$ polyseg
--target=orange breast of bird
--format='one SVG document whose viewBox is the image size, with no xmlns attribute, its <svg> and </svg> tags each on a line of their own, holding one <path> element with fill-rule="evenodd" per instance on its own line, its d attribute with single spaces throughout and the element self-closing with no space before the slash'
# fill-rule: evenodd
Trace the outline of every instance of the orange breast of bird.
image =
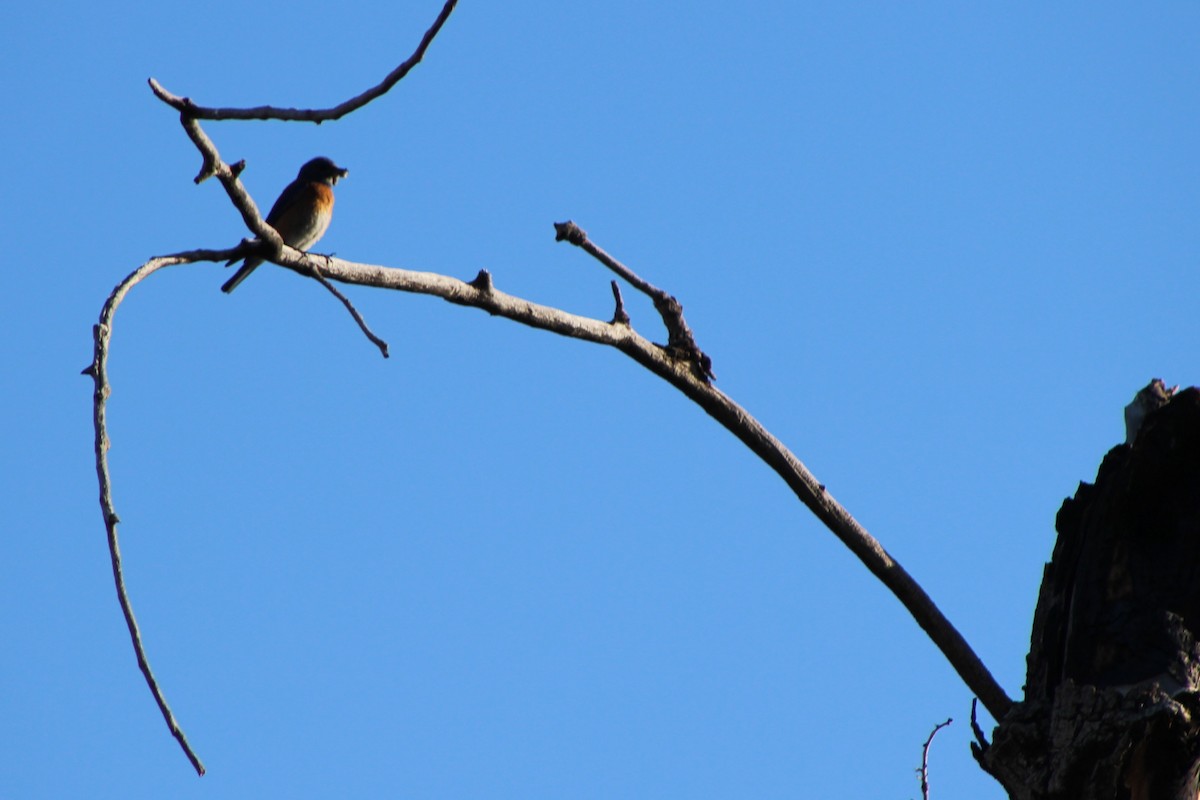
<svg viewBox="0 0 1200 800">
<path fill-rule="evenodd" d="M 314 244 L 324 235 L 331 221 L 334 197 L 331 187 L 324 183 L 312 182 L 303 188 L 296 199 L 274 220 L 269 221 L 288 245 L 300 250 L 306 250 Z"/>
</svg>

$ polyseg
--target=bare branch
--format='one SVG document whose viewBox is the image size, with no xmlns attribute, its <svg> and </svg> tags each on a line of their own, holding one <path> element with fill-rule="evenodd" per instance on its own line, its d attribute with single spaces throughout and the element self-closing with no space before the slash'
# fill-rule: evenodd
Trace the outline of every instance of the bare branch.
<svg viewBox="0 0 1200 800">
<path fill-rule="evenodd" d="M 119 518 L 114 507 L 107 458 L 110 443 L 106 427 L 106 406 L 110 391 L 107 373 L 107 362 L 114 315 L 120 303 L 131 288 L 146 277 L 159 269 L 196 260 L 185 254 L 151 259 L 125 278 L 112 292 L 104 305 L 98 324 L 94 326 L 94 355 L 92 364 L 83 371 L 94 379 L 94 400 L 95 458 L 100 490 L 100 504 L 106 528 L 112 569 L 119 602 L 125 618 L 139 667 L 171 732 L 200 776 L 206 771 L 175 718 L 151 669 L 124 581 L 117 529 Z M 221 251 L 198 251 L 217 254 Z"/>
<path fill-rule="evenodd" d="M 921 587 L 814 477 L 805 465 L 751 415 L 696 372 L 694 363 L 671 348 L 654 344 L 636 333 L 631 326 L 582 317 L 503 293 L 479 279 L 469 283 L 435 273 L 419 272 L 328 258 L 323 269 L 325 277 L 340 282 L 435 296 L 456 304 L 475 307 L 523 324 L 574 338 L 615 347 L 680 390 L 751 449 L 785 481 L 799 499 L 816 515 L 903 604 L 968 686 L 997 720 L 1002 719 L 1013 703 L 966 641 Z M 303 254 L 287 249 L 275 261 L 280 265 L 307 275 Z"/>
<path fill-rule="evenodd" d="M 94 342 L 93 361 L 81 373 L 93 378 L 95 386 L 93 408 L 96 465 L 100 491 L 100 504 L 107 532 L 111 564 L 119 602 L 126 621 L 139 667 L 171 732 L 198 773 L 203 776 L 205 769 L 175 718 L 151 669 L 125 584 L 117 528 L 120 520 L 113 503 L 112 486 L 107 459 L 110 442 L 107 432 L 106 409 L 111 390 L 107 375 L 107 362 L 116 311 L 131 289 L 154 272 L 169 266 L 191 263 L 224 261 L 245 250 L 245 244 L 225 250 L 199 249 L 152 258 L 129 275 L 116 286 L 104 304 L 98 324 L 93 326 Z M 315 278 L 344 303 L 367 337 L 379 347 L 384 357 L 388 357 L 388 344 L 372 333 L 350 301 L 321 275 L 314 262 L 314 256 L 286 248 L 296 264 L 296 270 Z"/>
<path fill-rule="evenodd" d="M 179 111 L 184 130 L 204 159 L 195 182 L 216 176 L 255 238 L 226 251 L 203 250 L 152 259 L 119 284 L 107 301 L 95 331 L 95 359 L 85 372 L 95 379 L 96 452 L 101 498 L 117 589 L 140 666 L 172 732 L 200 774 L 204 771 L 174 718 L 150 670 L 124 586 L 106 456 L 108 444 L 104 416 L 109 389 L 106 368 L 113 314 L 126 293 L 144 277 L 166 266 L 200 260 L 219 260 L 251 254 L 318 280 L 342 301 L 362 330 L 387 358 L 387 345 L 371 332 L 351 303 L 328 280 L 429 295 L 564 336 L 614 347 L 677 388 L 739 439 L 773 469 L 802 501 L 857 557 L 898 598 L 996 720 L 1004 718 L 1013 703 L 970 647 L 918 584 L 826 490 L 799 459 L 737 403 L 712 386 L 712 360 L 698 347 L 677 299 L 644 280 L 588 239 L 587 234 L 572 222 L 556 223 L 557 237 L 583 249 L 637 289 L 651 298 L 667 330 L 667 345 L 657 345 L 638 334 L 631 325 L 616 281 L 612 283 L 616 308 L 611 323 L 575 315 L 498 291 L 486 269 L 469 283 L 438 274 L 350 262 L 327 256 L 320 270 L 312 256 L 290 248 L 266 222 L 238 179 L 245 162 L 227 165 L 200 126 L 199 119 L 269 119 L 316 122 L 338 119 L 386 93 L 419 62 L 457 4 L 448 0 L 411 57 L 390 73 L 380 84 L 335 107 L 322 110 L 287 109 L 268 106 L 245 109 L 200 107 L 185 97 L 174 96 L 151 77 L 149 86 L 158 98 Z"/>
<path fill-rule="evenodd" d="M 245 167 L 245 161 L 240 161 L 231 167 L 223 161 L 215 145 L 194 118 L 182 114 L 180 118 L 181 125 L 202 156 L 201 170 L 193 180 L 197 184 L 216 176 L 248 228 L 267 246 L 268 252 L 260 255 L 267 257 L 284 246 L 282 239 L 274 229 L 266 223 L 253 200 L 240 181 L 239 176 Z M 249 250 L 250 242 L 243 242 L 244 247 Z"/>
<path fill-rule="evenodd" d="M 948 718 L 945 722 L 936 725 L 925 742 L 923 747 L 921 767 L 919 769 L 921 788 L 923 800 L 929 800 L 928 769 L 928 756 L 930 747 L 933 739 L 940 730 L 953 722 L 952 718 Z"/>
<path fill-rule="evenodd" d="M 635 288 L 651 298 L 668 331 L 668 345 L 679 357 L 691 362 L 697 371 L 698 376 L 705 380 L 715 380 L 710 358 L 699 348 L 692 333 L 683 316 L 682 306 L 675 297 L 645 281 L 590 240 L 585 232 L 571 220 L 563 223 L 554 223 L 557 241 L 566 241 L 583 249 Z"/>
<path fill-rule="evenodd" d="M 680 358 L 676 350 L 649 342 L 617 315 L 611 323 L 580 316 L 498 291 L 488 271 L 481 271 L 470 283 L 439 274 L 350 262 L 327 256 L 319 279 L 434 296 L 560 335 L 614 347 L 680 390 L 766 462 L 805 504 L 904 605 L 994 717 L 1002 720 L 1013 703 L 962 637 L 912 577 L 886 551 L 821 485 L 803 463 L 744 409 L 698 374 L 692 361 Z M 245 244 L 224 250 L 198 250 L 152 259 L 119 284 L 107 300 L 95 331 L 95 357 L 85 372 L 95 379 L 96 454 L 102 507 L 118 593 L 139 664 L 173 735 L 201 774 L 203 769 L 175 720 L 151 672 L 124 585 L 106 455 L 105 403 L 109 393 L 106 366 L 113 316 L 124 295 L 146 276 L 163 267 L 200 260 L 225 260 L 245 248 Z M 314 273 L 313 256 L 284 246 L 275 260 L 279 265 L 310 277 Z"/>
<path fill-rule="evenodd" d="M 250 108 L 220 108 L 199 106 L 190 99 L 172 94 L 153 78 L 148 79 L 149 86 L 157 97 L 183 114 L 194 118 L 214 120 L 272 120 L 313 122 L 319 124 L 325 121 L 336 120 L 358 109 L 386 93 L 423 59 L 426 51 L 456 6 L 458 0 L 447 0 L 431 27 L 427 30 L 413 54 L 390 73 L 377 85 L 338 105 L 327 109 L 303 109 L 262 106 Z"/>
</svg>

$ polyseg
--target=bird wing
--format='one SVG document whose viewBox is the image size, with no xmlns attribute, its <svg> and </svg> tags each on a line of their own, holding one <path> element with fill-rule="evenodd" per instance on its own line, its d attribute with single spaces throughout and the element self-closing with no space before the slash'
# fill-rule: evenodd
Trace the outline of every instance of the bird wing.
<svg viewBox="0 0 1200 800">
<path fill-rule="evenodd" d="M 288 208 L 294 206 L 299 199 L 302 192 L 307 186 L 307 182 L 302 182 L 297 179 L 290 183 L 281 193 L 266 216 L 265 221 L 276 228 L 275 224 Z"/>
<path fill-rule="evenodd" d="M 318 182 L 309 182 L 299 186 L 287 203 L 283 204 L 270 222 L 287 244 L 298 249 L 305 250 L 322 237 L 330 223 L 333 200 L 333 192 L 326 184 Z"/>
</svg>

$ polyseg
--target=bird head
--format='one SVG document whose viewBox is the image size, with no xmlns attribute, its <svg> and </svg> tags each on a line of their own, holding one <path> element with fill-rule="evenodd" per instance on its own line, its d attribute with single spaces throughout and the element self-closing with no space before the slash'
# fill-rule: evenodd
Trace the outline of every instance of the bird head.
<svg viewBox="0 0 1200 800">
<path fill-rule="evenodd" d="M 310 160 L 302 166 L 297 179 L 314 182 L 323 182 L 333 186 L 340 179 L 348 176 L 348 170 L 337 166 L 333 161 L 325 157 L 318 157 Z"/>
</svg>

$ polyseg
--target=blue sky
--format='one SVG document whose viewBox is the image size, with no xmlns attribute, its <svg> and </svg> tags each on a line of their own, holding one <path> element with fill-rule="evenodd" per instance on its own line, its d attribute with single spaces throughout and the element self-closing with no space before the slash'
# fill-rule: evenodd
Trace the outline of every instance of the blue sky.
<svg viewBox="0 0 1200 800">
<path fill-rule="evenodd" d="M 353 289 L 349 293 L 394 354 L 384 362 L 325 291 L 269 266 L 227 298 L 220 265 L 169 268 L 135 290 L 119 313 L 112 345 L 111 460 L 129 587 L 156 673 L 210 774 L 198 780 L 168 734 L 137 671 L 113 591 L 92 463 L 90 329 L 110 288 L 152 254 L 235 244 L 246 232 L 216 182 L 193 186 L 199 157 L 145 80 L 214 105 L 330 106 L 374 83 L 410 53 L 440 4 L 214 3 L 201 12 L 186 4 L 9 4 L 0 14 L 8 184 L 8 288 L 0 300 L 9 575 L 1 584 L 1 797 L 916 797 L 921 743 L 936 723 L 954 717 L 932 747 L 933 797 L 1002 798 L 967 753 L 969 692 L 903 610 L 757 460 L 680 395 L 618 353 L 529 330 L 433 299 Z M 1194 4 L 804 3 L 536 3 L 462 3 L 419 67 L 388 96 L 337 124 L 207 123 L 225 158 L 248 160 L 244 182 L 264 209 L 308 157 L 325 154 L 351 170 L 321 250 L 358 260 L 469 277 L 487 267 L 500 289 L 592 317 L 610 317 L 609 274 L 579 251 L 553 241 L 552 222 L 573 218 L 616 257 L 678 297 L 725 390 L 778 435 L 924 586 L 1014 697 L 1020 696 L 1031 615 L 1059 504 L 1123 437 L 1121 408 L 1150 377 L 1195 384 L 1200 186 L 1200 8 Z M 652 308 L 626 292 L 636 329 L 662 340 Z"/>
</svg>

